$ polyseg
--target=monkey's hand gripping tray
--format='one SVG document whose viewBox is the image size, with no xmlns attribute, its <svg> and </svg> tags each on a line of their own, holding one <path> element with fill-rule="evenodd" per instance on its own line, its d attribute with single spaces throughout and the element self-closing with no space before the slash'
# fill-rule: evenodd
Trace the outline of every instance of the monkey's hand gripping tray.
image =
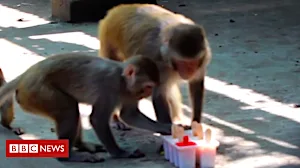
<svg viewBox="0 0 300 168">
<path fill-rule="evenodd" d="M 190 131 L 185 131 L 186 136 L 184 136 L 182 140 L 180 140 L 171 136 L 163 136 L 163 141 L 164 153 L 165 159 L 166 159 L 177 167 L 182 168 L 196 168 L 196 164 L 198 163 L 200 164 L 200 168 L 207 168 L 214 167 L 215 163 L 216 152 L 216 148 L 219 146 L 219 142 L 215 140 L 208 142 L 204 140 L 200 140 L 192 135 L 192 131 L 188 130 Z"/>
</svg>

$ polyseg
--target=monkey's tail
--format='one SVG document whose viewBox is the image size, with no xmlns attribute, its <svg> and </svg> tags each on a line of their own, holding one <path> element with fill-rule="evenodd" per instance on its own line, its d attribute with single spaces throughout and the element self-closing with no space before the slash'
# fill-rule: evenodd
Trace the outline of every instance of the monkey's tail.
<svg viewBox="0 0 300 168">
<path fill-rule="evenodd" d="M 4 76 L 4 75 L 1 68 L 0 69 L 0 87 L 6 83 Z"/>
<path fill-rule="evenodd" d="M 1 88 L 0 86 L 0 106 L 2 106 L 4 102 L 12 96 L 13 96 L 14 93 L 18 85 L 21 78 L 21 76 L 18 76 L 18 77 L 2 86 Z"/>
</svg>

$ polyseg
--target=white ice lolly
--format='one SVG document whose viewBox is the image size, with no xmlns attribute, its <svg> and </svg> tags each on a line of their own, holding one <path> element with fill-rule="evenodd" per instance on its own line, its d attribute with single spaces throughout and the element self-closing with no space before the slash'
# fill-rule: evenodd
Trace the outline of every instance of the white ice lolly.
<svg viewBox="0 0 300 168">
<path fill-rule="evenodd" d="M 179 168 L 195 168 L 196 162 L 196 151 L 197 147 L 196 143 L 189 141 L 189 137 L 184 135 L 183 142 L 178 142 L 175 147 L 178 154 L 178 164 Z"/>
<path fill-rule="evenodd" d="M 212 134 L 211 129 L 207 129 L 205 132 L 205 140 L 204 140 L 197 144 L 199 145 L 198 150 L 200 154 L 199 158 L 200 160 L 200 168 L 203 168 L 214 167 L 215 163 L 216 154 L 216 150 L 219 145 L 219 142 L 216 140 L 212 140 Z"/>
</svg>

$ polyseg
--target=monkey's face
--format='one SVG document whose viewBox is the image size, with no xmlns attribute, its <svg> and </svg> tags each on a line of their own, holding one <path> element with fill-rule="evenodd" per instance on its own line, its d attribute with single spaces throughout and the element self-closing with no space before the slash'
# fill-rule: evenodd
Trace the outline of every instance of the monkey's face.
<svg viewBox="0 0 300 168">
<path fill-rule="evenodd" d="M 194 77 L 194 76 L 197 72 L 200 66 L 200 62 L 201 62 L 199 58 L 191 59 L 183 59 L 173 58 L 172 61 L 172 65 L 173 67 L 178 73 L 182 79 L 188 80 Z"/>
<path fill-rule="evenodd" d="M 169 40 L 164 44 L 168 47 L 165 47 L 164 54 L 167 54 L 167 56 L 171 62 L 172 66 L 179 74 L 182 79 L 189 80 L 194 77 L 198 70 L 204 57 L 205 57 L 206 46 L 205 39 L 206 39 L 205 34 L 203 28 L 197 25 L 191 24 L 181 24 L 174 27 L 171 34 Z"/>
<path fill-rule="evenodd" d="M 169 58 L 168 61 L 171 67 L 176 71 L 177 71 L 180 77 L 185 80 L 189 80 L 193 78 L 197 73 L 199 69 L 202 65 L 205 58 L 205 50 L 203 50 L 198 53 L 194 56 L 193 57 L 181 55 L 177 52 L 171 48 L 170 49 L 169 47 L 168 52 L 163 53 L 165 54 L 164 56 L 165 58 Z"/>
</svg>

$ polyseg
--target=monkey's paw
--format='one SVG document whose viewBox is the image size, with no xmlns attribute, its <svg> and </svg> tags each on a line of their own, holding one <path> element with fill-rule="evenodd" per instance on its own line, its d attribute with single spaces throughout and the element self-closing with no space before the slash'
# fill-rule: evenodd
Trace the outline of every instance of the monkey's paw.
<svg viewBox="0 0 300 168">
<path fill-rule="evenodd" d="M 100 144 L 96 144 L 89 142 L 83 142 L 81 143 L 77 145 L 76 144 L 77 150 L 77 151 L 82 152 L 96 153 L 99 152 L 107 152 L 105 148 L 101 145 Z"/>
<path fill-rule="evenodd" d="M 59 161 L 70 162 L 83 162 L 96 163 L 105 161 L 105 159 L 100 157 L 95 154 L 93 154 L 86 152 L 72 152 L 69 157 L 70 158 L 58 158 Z"/>
<path fill-rule="evenodd" d="M 13 127 L 4 125 L 4 127 L 10 130 L 15 134 L 17 135 L 21 135 L 25 133 L 25 132 L 22 128 L 18 127 Z"/>
<path fill-rule="evenodd" d="M 145 154 L 138 149 L 136 149 L 136 150 L 132 152 L 129 156 L 129 158 L 138 158 L 145 157 Z"/>
<path fill-rule="evenodd" d="M 191 128 L 192 127 L 188 125 L 184 125 L 180 124 L 177 126 L 180 126 L 184 128 L 184 130 L 190 130 Z"/>
<path fill-rule="evenodd" d="M 125 131 L 129 131 L 133 129 L 120 121 L 116 121 L 112 123 L 112 127 L 116 129 L 116 130 Z"/>
<path fill-rule="evenodd" d="M 25 132 L 22 128 L 16 127 L 18 128 L 11 128 L 12 132 L 17 135 L 21 135 L 25 133 Z"/>
<path fill-rule="evenodd" d="M 122 152 L 118 153 L 119 154 L 112 157 L 115 158 L 140 158 L 145 157 L 145 154 L 138 149 L 137 149 L 132 152 L 130 152 L 122 150 Z"/>
</svg>

